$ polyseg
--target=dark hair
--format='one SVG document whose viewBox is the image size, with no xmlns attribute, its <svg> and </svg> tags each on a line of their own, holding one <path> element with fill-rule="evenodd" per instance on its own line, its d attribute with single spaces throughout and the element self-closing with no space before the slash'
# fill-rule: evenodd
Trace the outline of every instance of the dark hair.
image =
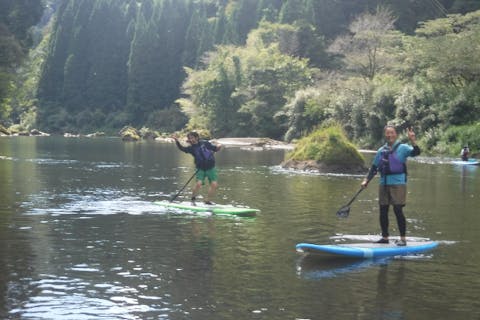
<svg viewBox="0 0 480 320">
<path fill-rule="evenodd" d="M 189 136 L 195 137 L 193 138 L 199 139 L 199 134 L 197 132 L 193 131 L 192 131 L 187 134 L 187 138 Z"/>
<path fill-rule="evenodd" d="M 384 126 L 384 131 L 389 128 L 393 128 L 395 131 L 396 133 L 397 131 L 397 130 L 395 126 L 390 124 L 388 124 Z"/>
</svg>

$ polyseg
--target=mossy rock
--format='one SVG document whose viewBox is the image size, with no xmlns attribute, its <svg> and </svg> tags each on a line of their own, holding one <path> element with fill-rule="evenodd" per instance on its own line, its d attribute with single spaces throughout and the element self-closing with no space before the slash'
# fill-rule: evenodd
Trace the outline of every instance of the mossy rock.
<svg viewBox="0 0 480 320">
<path fill-rule="evenodd" d="M 146 127 L 142 127 L 139 132 L 140 136 L 144 139 L 147 140 L 155 140 L 158 136 L 159 138 L 159 134 L 155 131 Z"/>
<path fill-rule="evenodd" d="M 2 125 L 0 123 L 0 134 L 5 135 L 9 135 L 12 133 L 9 130 Z"/>
<path fill-rule="evenodd" d="M 7 129 L 10 133 L 12 135 L 26 135 L 25 132 L 27 131 L 19 124 L 13 124 Z"/>
<path fill-rule="evenodd" d="M 140 140 L 140 135 L 138 131 L 134 128 L 130 126 L 126 126 L 120 130 L 119 134 L 121 137 L 123 141 L 136 141 Z"/>
<path fill-rule="evenodd" d="M 298 141 L 293 151 L 287 154 L 286 159 L 282 164 L 283 167 L 294 168 L 302 170 L 316 170 L 322 172 L 345 173 L 365 173 L 366 170 L 364 157 L 358 152 L 356 148 L 346 137 L 342 129 L 339 125 L 334 125 L 328 127 L 319 129 Z"/>
</svg>

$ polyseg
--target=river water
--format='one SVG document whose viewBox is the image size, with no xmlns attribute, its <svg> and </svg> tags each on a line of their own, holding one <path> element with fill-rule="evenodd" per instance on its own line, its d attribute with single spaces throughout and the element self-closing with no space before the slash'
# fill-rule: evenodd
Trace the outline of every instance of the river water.
<svg viewBox="0 0 480 320">
<path fill-rule="evenodd" d="M 408 206 L 404 209 L 408 220 L 408 236 L 434 239 L 440 242 L 439 248 L 424 255 L 390 259 L 357 261 L 320 260 L 299 255 L 294 248 L 298 242 L 331 243 L 347 240 L 374 240 L 379 233 L 375 182 L 353 203 L 349 218 L 340 220 L 334 213 L 359 189 L 361 177 L 299 173 L 282 170 L 278 167 L 284 156 L 284 150 L 267 150 L 261 151 L 226 148 L 217 154 L 220 182 L 217 202 L 251 206 L 262 210 L 255 218 L 230 218 L 168 211 L 153 204 L 155 200 L 166 199 L 180 189 L 193 173 L 191 156 L 178 151 L 173 144 L 153 142 L 125 143 L 113 138 L 90 139 L 51 137 L 0 138 L 0 319 L 330 319 L 480 319 L 480 259 L 479 240 L 480 168 L 454 166 L 446 159 L 421 158 L 409 162 Z M 397 234 L 395 221 L 391 212 L 391 234 Z"/>
</svg>

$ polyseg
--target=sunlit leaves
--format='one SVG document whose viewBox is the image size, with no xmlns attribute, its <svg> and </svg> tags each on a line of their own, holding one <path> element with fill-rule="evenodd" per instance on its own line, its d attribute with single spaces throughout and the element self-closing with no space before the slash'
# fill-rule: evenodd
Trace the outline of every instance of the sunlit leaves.
<svg viewBox="0 0 480 320">
<path fill-rule="evenodd" d="M 287 26 L 283 28 L 269 24 L 263 24 L 267 30 L 275 30 L 274 36 L 265 30 L 256 30 L 251 33 L 245 47 L 221 46 L 206 59 L 207 67 L 203 70 L 194 71 L 190 69 L 188 78 L 184 85 L 184 91 L 189 95 L 191 103 L 181 100 L 182 105 L 192 115 L 199 114 L 209 122 L 203 125 L 208 126 L 214 133 L 226 135 L 232 134 L 243 135 L 249 135 L 254 134 L 278 138 L 282 137 L 285 129 L 282 124 L 275 122 L 274 115 L 285 105 L 289 96 L 293 96 L 296 90 L 306 85 L 311 81 L 310 74 L 306 61 L 284 54 L 280 51 L 278 42 L 284 29 L 293 32 L 292 28 Z M 192 111 L 192 105 L 196 106 L 197 111 Z"/>
</svg>

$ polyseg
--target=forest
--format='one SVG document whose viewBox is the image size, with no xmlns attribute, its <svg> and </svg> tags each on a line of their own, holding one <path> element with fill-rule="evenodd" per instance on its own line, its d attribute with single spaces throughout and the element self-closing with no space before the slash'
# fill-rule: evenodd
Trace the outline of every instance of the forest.
<svg viewBox="0 0 480 320">
<path fill-rule="evenodd" d="M 402 129 L 414 127 L 424 149 L 432 153 L 456 153 L 467 143 L 474 152 L 480 149 L 480 3 L 474 0 L 339 0 L 62 0 L 0 0 L 0 124 L 13 133 L 35 128 L 52 133 L 85 133 L 101 130 L 113 134 L 126 125 L 168 133 L 184 129 L 208 132 L 212 137 L 257 136 L 289 141 L 299 139 L 320 126 L 334 122 L 340 124 L 349 138 L 361 147 L 373 147 L 382 141 L 382 128 L 388 121 Z"/>
</svg>

